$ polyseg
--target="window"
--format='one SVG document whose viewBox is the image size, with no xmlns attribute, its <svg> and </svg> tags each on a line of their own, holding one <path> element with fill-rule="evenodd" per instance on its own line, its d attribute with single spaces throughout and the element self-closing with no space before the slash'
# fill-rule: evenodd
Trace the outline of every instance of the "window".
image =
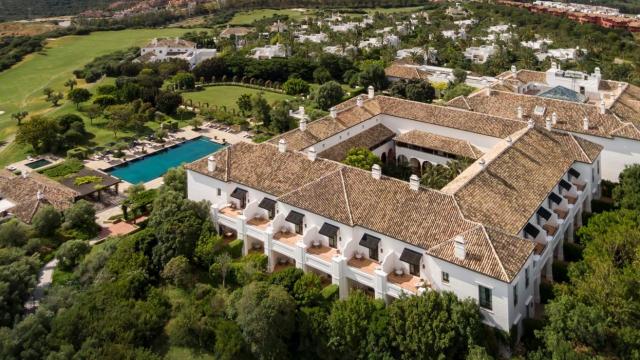
<svg viewBox="0 0 640 360">
<path fill-rule="evenodd" d="M 378 248 L 377 246 L 374 248 L 370 248 L 369 251 L 369 258 L 373 260 L 378 261 L 379 257 L 378 256 Z"/>
<path fill-rule="evenodd" d="M 217 188 L 217 196 L 221 196 L 221 188 Z"/>
<path fill-rule="evenodd" d="M 480 307 L 481 307 L 488 310 L 492 310 L 492 290 L 483 286 L 479 285 L 479 303 Z"/>
<path fill-rule="evenodd" d="M 518 285 L 517 283 L 513 285 L 514 301 L 514 305 L 515 307 L 518 303 Z"/>
<path fill-rule="evenodd" d="M 410 274 L 414 275 L 415 276 L 420 276 L 420 269 L 419 265 L 413 264 L 409 264 L 409 270 Z"/>
<path fill-rule="evenodd" d="M 328 238 L 329 246 L 333 248 L 337 248 L 337 240 L 336 236 L 329 236 L 331 237 L 326 237 Z"/>
<path fill-rule="evenodd" d="M 449 274 L 450 273 L 442 271 L 442 281 L 443 283 L 447 283 L 448 285 L 449 281 Z"/>
<path fill-rule="evenodd" d="M 528 288 L 529 284 L 529 268 L 525 268 L 525 288 Z"/>
</svg>

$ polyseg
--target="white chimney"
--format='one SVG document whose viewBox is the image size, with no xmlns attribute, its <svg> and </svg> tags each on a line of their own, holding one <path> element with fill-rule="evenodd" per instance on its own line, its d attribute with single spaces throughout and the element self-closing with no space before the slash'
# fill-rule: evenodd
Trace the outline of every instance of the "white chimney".
<svg viewBox="0 0 640 360">
<path fill-rule="evenodd" d="M 44 194 L 40 189 L 38 190 L 37 191 L 36 198 L 39 202 L 40 201 L 44 200 L 45 196 L 44 198 Z"/>
<path fill-rule="evenodd" d="M 551 131 L 552 127 L 552 121 L 548 116 L 545 121 L 545 126 L 547 130 Z"/>
<path fill-rule="evenodd" d="M 409 182 L 410 182 L 410 189 L 414 191 L 418 191 L 420 187 L 420 180 L 418 176 L 414 174 L 415 175 L 411 175 Z"/>
<path fill-rule="evenodd" d="M 606 114 L 606 105 L 604 100 L 601 100 L 599 106 L 600 114 L 602 114 L 602 115 Z"/>
<path fill-rule="evenodd" d="M 511 146 L 513 141 L 511 137 L 512 136 L 508 136 L 506 140 L 507 142 L 507 146 Z"/>
<path fill-rule="evenodd" d="M 583 130 L 589 130 L 589 126 L 590 126 L 588 117 L 584 117 L 583 122 Z"/>
<path fill-rule="evenodd" d="M 523 110 L 522 106 L 518 106 L 517 109 L 517 117 L 518 119 L 522 119 L 523 117 Z"/>
<path fill-rule="evenodd" d="M 310 147 L 307 151 L 307 156 L 310 161 L 315 161 L 317 156 L 317 155 L 316 151 L 314 147 Z"/>
<path fill-rule="evenodd" d="M 528 128 L 530 129 L 534 128 L 535 123 L 534 123 L 533 119 L 529 119 L 527 123 Z"/>
<path fill-rule="evenodd" d="M 278 148 L 279 152 L 283 153 L 286 152 L 287 148 L 287 143 L 285 139 L 280 139 L 278 143 Z"/>
<path fill-rule="evenodd" d="M 481 169 L 484 169 L 486 165 L 486 163 L 485 159 L 481 158 L 480 160 L 479 158 L 478 164 L 480 165 Z"/>
<path fill-rule="evenodd" d="M 21 175 L 24 179 L 28 178 L 29 174 L 29 172 L 25 170 L 26 171 L 22 171 Z"/>
<path fill-rule="evenodd" d="M 371 172 L 373 178 L 378 180 L 381 179 L 382 170 L 381 169 L 380 165 L 376 164 L 375 163 L 372 167 Z"/>
<path fill-rule="evenodd" d="M 373 99 L 375 96 L 375 92 L 374 87 L 370 85 L 368 88 L 368 97 L 369 99 Z"/>
<path fill-rule="evenodd" d="M 303 116 L 299 121 L 299 127 L 300 131 L 305 131 L 307 128 L 307 120 L 305 116 L 303 114 Z"/>
<path fill-rule="evenodd" d="M 552 61 L 551 64 L 551 69 L 557 70 L 555 69 L 559 68 L 557 67 L 557 63 L 554 61 Z"/>
<path fill-rule="evenodd" d="M 555 112 L 553 112 L 551 118 L 552 124 L 555 125 L 557 124 L 557 113 Z"/>
<path fill-rule="evenodd" d="M 213 156 L 209 156 L 208 158 L 207 165 L 208 172 L 214 172 L 216 168 L 216 162 Z"/>
<path fill-rule="evenodd" d="M 459 235 L 454 238 L 454 255 L 457 259 L 462 260 L 466 259 L 465 241 L 464 237 L 460 235 Z"/>
<path fill-rule="evenodd" d="M 331 107 L 333 108 L 330 108 L 330 116 L 335 119 L 336 117 L 337 119 L 337 109 L 335 107 Z"/>
<path fill-rule="evenodd" d="M 361 95 L 357 97 L 356 104 L 358 107 L 362 107 L 364 102 L 363 98 Z"/>
<path fill-rule="evenodd" d="M 594 75 L 597 77 L 601 77 L 601 69 L 598 67 L 596 67 L 594 71 Z"/>
<path fill-rule="evenodd" d="M 511 71 L 514 75 L 517 71 L 516 65 L 511 65 Z"/>
</svg>

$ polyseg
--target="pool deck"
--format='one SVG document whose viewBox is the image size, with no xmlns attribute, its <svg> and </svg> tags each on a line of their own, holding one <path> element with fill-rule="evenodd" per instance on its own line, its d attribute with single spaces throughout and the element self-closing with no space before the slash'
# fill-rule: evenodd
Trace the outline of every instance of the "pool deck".
<svg viewBox="0 0 640 360">
<path fill-rule="evenodd" d="M 28 172 L 39 171 L 43 169 L 47 168 L 60 163 L 65 160 L 56 156 L 50 155 L 42 155 L 31 158 L 26 159 L 12 164 L 5 168 L 11 171 L 18 170 L 22 172 Z M 35 169 L 28 167 L 27 164 L 43 159 L 45 159 L 51 162 L 51 163 Z"/>
</svg>

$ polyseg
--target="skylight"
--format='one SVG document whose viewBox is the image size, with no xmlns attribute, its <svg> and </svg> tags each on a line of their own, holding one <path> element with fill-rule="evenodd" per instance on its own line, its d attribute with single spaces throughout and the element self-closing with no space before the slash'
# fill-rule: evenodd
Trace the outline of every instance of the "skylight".
<svg viewBox="0 0 640 360">
<path fill-rule="evenodd" d="M 546 107 L 541 105 L 536 105 L 534 109 L 534 115 L 540 116 L 544 116 L 546 109 Z"/>
</svg>

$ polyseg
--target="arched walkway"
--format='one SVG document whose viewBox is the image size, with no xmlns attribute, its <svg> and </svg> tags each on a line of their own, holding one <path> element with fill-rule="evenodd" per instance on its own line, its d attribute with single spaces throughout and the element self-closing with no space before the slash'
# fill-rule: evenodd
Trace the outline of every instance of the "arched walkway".
<svg viewBox="0 0 640 360">
<path fill-rule="evenodd" d="M 411 158 L 409 161 L 409 165 L 411 169 L 413 174 L 420 176 L 422 172 L 421 165 L 420 161 L 419 160 L 415 158 Z"/>
</svg>

